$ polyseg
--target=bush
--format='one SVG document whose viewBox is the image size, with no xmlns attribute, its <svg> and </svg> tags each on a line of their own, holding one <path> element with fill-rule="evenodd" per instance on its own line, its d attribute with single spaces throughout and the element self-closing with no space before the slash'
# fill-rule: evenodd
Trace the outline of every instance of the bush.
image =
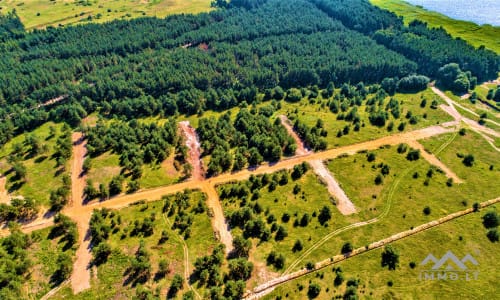
<svg viewBox="0 0 500 300">
<path fill-rule="evenodd" d="M 499 234 L 497 230 L 498 229 L 490 229 L 486 234 L 488 238 L 491 242 L 498 242 L 500 238 Z"/>
<path fill-rule="evenodd" d="M 497 213 L 496 211 L 491 211 L 487 213 L 482 217 L 483 221 L 483 224 L 486 229 L 489 229 L 494 228 L 499 226 L 500 222 L 500 217 Z"/>
<path fill-rule="evenodd" d="M 342 246 L 341 251 L 342 254 L 346 254 L 351 252 L 353 251 L 353 247 L 351 243 L 349 242 L 346 243 Z"/>
<path fill-rule="evenodd" d="M 463 162 L 464 165 L 468 167 L 472 167 L 474 163 L 474 159 L 475 160 L 473 155 L 471 154 L 469 154 L 465 156 L 462 162 Z"/>
<path fill-rule="evenodd" d="M 309 298 L 312 299 L 318 297 L 321 291 L 321 287 L 316 283 L 311 283 L 309 286 L 308 293 L 307 293 Z"/>
<path fill-rule="evenodd" d="M 375 184 L 378 185 L 382 184 L 383 182 L 383 176 L 380 174 L 378 174 L 375 179 Z"/>
<path fill-rule="evenodd" d="M 406 156 L 407 160 L 411 161 L 415 161 L 419 159 L 420 157 L 420 150 L 416 149 L 411 149 Z"/>
<path fill-rule="evenodd" d="M 430 215 L 431 211 L 430 207 L 428 206 L 427 206 L 423 209 L 423 213 L 426 215 Z"/>
</svg>

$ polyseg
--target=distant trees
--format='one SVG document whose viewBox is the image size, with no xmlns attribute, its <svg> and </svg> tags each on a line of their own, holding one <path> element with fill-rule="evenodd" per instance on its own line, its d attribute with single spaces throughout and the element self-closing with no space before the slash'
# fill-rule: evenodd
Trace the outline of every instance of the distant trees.
<svg viewBox="0 0 500 300">
<path fill-rule="evenodd" d="M 474 89 L 477 82 L 477 78 L 471 75 L 470 71 L 465 72 L 461 70 L 459 65 L 456 63 L 451 63 L 445 65 L 439 69 L 437 75 L 438 81 L 437 83 L 447 89 L 449 89 L 456 93 L 466 93 L 470 89 Z"/>
</svg>

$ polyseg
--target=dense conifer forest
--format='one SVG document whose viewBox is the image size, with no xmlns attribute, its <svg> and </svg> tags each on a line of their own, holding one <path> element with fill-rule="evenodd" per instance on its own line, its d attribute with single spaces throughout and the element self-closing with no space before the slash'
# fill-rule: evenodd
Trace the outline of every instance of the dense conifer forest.
<svg viewBox="0 0 500 300">
<path fill-rule="evenodd" d="M 209 110 L 224 110 L 245 101 L 250 104 L 256 101 L 257 93 L 279 86 L 285 88 L 317 85 L 324 88 L 330 83 L 339 86 L 343 83 L 363 83 L 396 82 L 401 78 L 413 74 L 425 75 L 432 79 L 439 75 L 440 68 L 449 63 L 457 63 L 461 72 L 468 72 L 467 81 L 472 88 L 476 81 L 496 78 L 500 63 L 498 55 L 482 48 L 475 49 L 462 40 L 451 38 L 444 30 L 427 28 L 425 24 L 416 21 L 405 27 L 401 19 L 362 0 L 329 0 L 247 1 L 219 2 L 213 3 L 222 7 L 210 13 L 172 16 L 165 19 L 142 18 L 131 21 L 114 21 L 103 25 L 91 24 L 26 32 L 15 13 L 10 13 L 0 18 L 0 139 L 0 146 L 17 133 L 32 129 L 50 119 L 76 125 L 85 116 L 98 110 L 103 116 L 119 116 L 126 119 L 155 115 L 173 116 L 177 113 L 194 114 Z M 401 89 L 411 90 L 426 82 L 425 77 L 414 77 L 401 83 Z M 41 104 L 60 96 L 64 99 L 56 104 L 36 108 Z"/>
</svg>

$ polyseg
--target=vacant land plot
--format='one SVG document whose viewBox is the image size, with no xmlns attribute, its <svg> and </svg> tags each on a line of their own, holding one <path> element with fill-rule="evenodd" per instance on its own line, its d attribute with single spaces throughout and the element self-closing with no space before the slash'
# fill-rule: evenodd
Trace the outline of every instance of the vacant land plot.
<svg viewBox="0 0 500 300">
<path fill-rule="evenodd" d="M 496 53 L 500 53 L 500 41 L 491 37 L 500 36 L 500 28 L 489 25 L 478 26 L 477 24 L 465 21 L 455 20 L 439 13 L 426 10 L 420 7 L 414 6 L 401 0 L 370 0 L 371 3 L 384 9 L 391 11 L 404 18 L 405 23 L 408 23 L 416 19 L 422 21 L 426 22 L 432 27 L 442 27 L 454 37 L 460 37 L 475 47 L 483 45 L 487 48 L 496 52 Z"/>
<path fill-rule="evenodd" d="M 225 212 L 226 217 L 232 225 L 232 233 L 235 238 L 242 235 L 252 238 L 254 247 L 250 253 L 250 260 L 254 261 L 257 268 L 254 274 L 266 274 L 266 271 L 277 272 L 285 268 L 307 248 L 327 233 L 352 221 L 356 216 L 348 217 L 341 215 L 335 207 L 325 186 L 321 184 L 316 176 L 312 171 L 308 171 L 300 179 L 292 180 L 288 171 L 281 171 L 270 175 L 265 175 L 270 182 L 266 184 L 250 183 L 262 180 L 263 176 L 257 176 L 249 181 L 219 186 L 218 190 Z M 246 226 L 247 222 L 239 229 L 235 215 L 241 211 L 249 211 L 253 216 L 253 222 L 261 224 L 269 234 L 269 238 L 258 237 L 256 232 L 250 234 L 251 229 Z M 265 266 L 268 255 L 273 251 L 286 257 L 283 267 Z M 231 197 L 231 189 L 234 193 L 240 189 L 248 192 L 246 196 Z M 260 279 L 256 277 L 250 282 L 249 286 L 262 282 L 265 276 L 259 275 Z M 328 210 L 330 215 L 320 222 L 320 215 L 322 210 Z M 254 184 L 262 186 L 254 188 L 253 193 L 249 192 Z M 279 238 L 280 232 L 287 232 L 283 238 Z M 284 175 L 289 182 L 285 183 Z"/>
<path fill-rule="evenodd" d="M 447 122 L 453 120 L 450 116 L 441 110 L 431 108 L 431 105 L 434 100 L 438 104 L 445 103 L 429 89 L 428 90 L 413 94 L 396 94 L 393 98 L 399 102 L 400 112 L 400 117 L 396 119 L 389 113 L 389 118 L 384 126 L 378 127 L 370 124 L 369 117 L 370 113 L 366 111 L 367 107 L 365 102 L 356 110 L 359 114 L 361 122 L 361 126 L 357 132 L 351 121 L 339 120 L 339 115 L 346 116 L 353 107 L 349 107 L 344 113 L 340 109 L 338 114 L 332 113 L 327 104 L 329 101 L 319 97 L 313 101 L 303 99 L 297 103 L 283 102 L 282 108 L 278 112 L 278 114 L 292 115 L 295 114 L 302 122 L 313 128 L 320 118 L 324 124 L 324 128 L 328 133 L 326 140 L 329 148 L 347 145 L 373 139 L 403 131 L 409 131 Z M 382 109 L 386 108 L 390 98 L 388 96 L 380 106 Z M 423 99 L 426 99 L 425 106 L 421 106 Z M 369 94 L 368 99 L 374 96 Z M 414 121 L 409 122 L 412 116 Z"/>
<path fill-rule="evenodd" d="M 356 294 L 362 298 L 366 297 L 375 299 L 394 298 L 428 299 L 433 298 L 446 299 L 469 298 L 487 298 L 496 293 L 496 274 L 498 266 L 497 244 L 490 242 L 486 236 L 486 230 L 482 224 L 482 216 L 488 211 L 499 209 L 498 205 L 473 214 L 469 215 L 396 242 L 390 245 L 399 252 L 399 266 L 394 270 L 389 270 L 381 266 L 381 256 L 384 249 L 377 249 L 349 259 L 331 267 L 319 271 L 279 287 L 263 299 L 274 299 L 279 296 L 288 299 L 306 299 L 310 285 L 318 284 L 321 290 L 317 299 L 330 299 L 334 297 L 343 297 L 350 285 L 349 292 Z M 465 278 L 465 272 L 459 272 L 460 280 L 425 280 L 421 279 L 422 272 L 432 268 L 432 263 L 423 267 L 419 264 L 431 253 L 438 259 L 444 256 L 450 249 L 460 260 L 469 254 L 477 261 L 478 266 L 467 261 L 466 265 L 470 273 L 468 282 Z M 477 271 L 477 280 L 473 279 Z M 454 268 L 458 268 L 449 261 Z"/>
<path fill-rule="evenodd" d="M 173 277 L 177 274 L 185 278 L 186 267 L 189 275 L 193 269 L 193 264 L 196 258 L 209 254 L 218 243 L 215 239 L 206 207 L 199 209 L 199 205 L 205 203 L 205 195 L 200 192 L 190 192 L 170 196 L 158 201 L 142 204 L 138 204 L 119 210 L 112 210 L 107 213 L 104 223 L 111 227 L 109 237 L 107 241 L 112 250 L 107 262 L 96 267 L 97 273 L 91 281 L 91 289 L 82 292 L 77 295 L 73 295 L 69 287 L 64 288 L 53 298 L 58 299 L 68 297 L 75 299 L 86 299 L 123 297 L 130 298 L 135 294 L 135 288 L 138 283 L 142 283 L 153 291 L 158 287 L 163 299 L 165 297 Z M 151 267 L 150 274 L 144 282 L 127 273 L 133 262 L 141 241 L 144 245 L 149 257 L 148 261 Z M 190 205 L 186 212 L 192 219 L 192 223 L 187 230 L 182 231 L 173 225 L 185 220 L 177 212 L 178 205 Z M 162 260 L 166 261 L 168 265 L 167 273 L 162 276 L 158 275 L 159 265 Z M 188 291 L 186 280 L 179 294 Z M 150 230 L 143 230 L 145 223 Z M 187 203 L 180 204 L 187 199 Z M 186 253 L 188 265 L 186 266 Z M 205 291 L 199 291 L 202 295 Z"/>
<path fill-rule="evenodd" d="M 44 0 L 28 0 L 24 1 L 12 0 L 4 0 L 0 2 L 0 12 L 5 12 L 15 9 L 27 29 L 42 28 L 48 26 L 73 25 L 90 22 L 95 22 L 99 23 L 111 21 L 117 19 L 128 19 L 146 16 L 155 16 L 161 18 L 171 14 L 186 13 L 197 13 L 210 11 L 210 0 L 124 0 L 106 1 L 102 0 L 84 1 L 78 1 L 58 0 L 54 1 Z"/>
<path fill-rule="evenodd" d="M 62 176 L 69 173 L 69 164 L 65 163 L 65 166 L 58 166 L 57 160 L 54 155 L 57 151 L 56 143 L 61 134 L 62 124 L 57 124 L 49 122 L 29 133 L 21 134 L 14 138 L 0 150 L 0 173 L 6 175 L 6 183 L 5 188 L 9 194 L 32 198 L 42 205 L 48 207 L 50 192 L 59 188 L 62 184 Z M 16 165 L 25 167 L 25 175 L 21 179 L 12 167 Z M 34 142 L 28 144 L 28 138 Z M 35 144 L 36 150 L 32 149 Z"/>
<path fill-rule="evenodd" d="M 472 205 L 474 203 L 496 198 L 500 193 L 500 189 L 495 182 L 500 173 L 495 166 L 490 170 L 490 166 L 498 162 L 500 155 L 475 133 L 467 131 L 466 135 L 448 134 L 426 140 L 420 141 L 430 152 L 434 152 L 437 157 L 460 177 L 465 182 L 459 185 L 449 181 L 438 169 L 432 167 L 421 158 L 408 164 L 401 160 L 401 165 L 395 168 L 391 167 L 389 175 L 382 180 L 387 183 L 381 189 L 374 182 L 375 172 L 366 170 L 366 153 L 355 162 L 356 156 L 343 158 L 337 167 L 333 161 L 333 172 L 348 195 L 359 208 L 382 205 L 385 208 L 377 208 L 378 216 L 374 223 L 344 232 L 333 236 L 310 254 L 304 261 L 309 261 L 312 257 L 316 260 L 325 259 L 339 253 L 343 244 L 348 241 L 356 247 L 360 247 L 371 242 L 433 220 Z M 405 153 L 397 155 L 397 147 L 376 151 L 376 157 L 389 166 L 397 165 L 393 159 L 407 159 Z M 465 166 L 462 159 L 458 155 L 473 153 L 474 161 L 472 168 Z M 349 187 L 356 186 L 367 194 L 358 194 Z M 370 199 L 370 194 L 374 194 L 380 201 Z M 353 175 L 348 174 L 341 170 L 349 170 Z M 384 155 L 383 151 L 394 151 Z M 372 210 L 370 217 L 376 215 Z M 362 174 L 369 174 L 365 179 Z"/>
</svg>

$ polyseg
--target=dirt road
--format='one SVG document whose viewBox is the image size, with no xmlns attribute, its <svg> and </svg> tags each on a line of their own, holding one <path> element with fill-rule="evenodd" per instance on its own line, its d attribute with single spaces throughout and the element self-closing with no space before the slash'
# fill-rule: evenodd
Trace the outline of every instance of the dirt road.
<svg viewBox="0 0 500 300">
<path fill-rule="evenodd" d="M 279 116 L 279 117 L 283 126 L 285 127 L 288 133 L 295 141 L 297 145 L 297 148 L 295 154 L 298 155 L 302 155 L 307 154 L 311 152 L 310 150 L 306 148 L 303 142 L 293 129 L 293 127 L 290 121 L 286 116 L 282 115 Z"/>
<path fill-rule="evenodd" d="M 331 173 L 326 167 L 322 160 L 310 160 L 309 163 L 315 172 L 326 185 L 329 193 L 331 194 L 336 201 L 336 206 L 343 215 L 347 215 L 355 213 L 356 211 L 354 204 L 352 202 L 347 196 L 344 191 Z"/>
<path fill-rule="evenodd" d="M 191 179 L 196 180 L 202 180 L 205 178 L 201 158 L 201 150 L 199 142 L 194 128 L 190 125 L 189 121 L 184 121 L 179 123 L 179 125 L 186 139 L 186 145 L 189 149 L 188 154 L 188 161 L 192 167 L 192 174 Z"/>
<path fill-rule="evenodd" d="M 160 199 L 163 195 L 175 193 L 188 189 L 200 189 L 207 193 L 209 206 L 214 209 L 214 228 L 219 231 L 220 239 L 226 246 L 229 252 L 232 248 L 232 237 L 225 221 L 222 208 L 215 190 L 215 186 L 231 181 L 247 179 L 252 174 L 272 173 L 282 169 L 291 169 L 294 165 L 313 160 L 321 161 L 337 157 L 343 154 L 353 154 L 361 150 L 373 150 L 385 145 L 395 145 L 446 133 L 456 130 L 439 126 L 434 126 L 426 128 L 385 137 L 378 139 L 316 153 L 309 153 L 280 161 L 274 164 L 264 165 L 252 170 L 245 170 L 235 173 L 228 173 L 206 180 L 193 180 L 173 185 L 140 191 L 133 194 L 121 195 L 104 202 L 95 202 L 84 206 L 81 198 L 83 193 L 84 178 L 80 176 L 85 152 L 84 143 L 76 143 L 74 147 L 75 159 L 72 170 L 72 179 L 74 179 L 72 186 L 73 203 L 62 212 L 77 222 L 80 246 L 77 251 L 74 269 L 71 279 L 73 290 L 76 293 L 90 287 L 90 271 L 88 267 L 91 260 L 88 235 L 89 221 L 93 209 L 106 208 L 118 209 L 140 200 L 152 201 Z M 23 227 L 23 231 L 32 231 L 35 225 L 37 229 L 51 226 L 51 220 L 40 218 Z M 79 140 L 82 136 L 75 134 L 73 140 Z"/>
<path fill-rule="evenodd" d="M 463 183 L 463 180 L 462 180 L 450 169 L 444 164 L 435 156 L 434 155 L 427 152 L 421 144 L 416 141 L 412 141 L 408 143 L 410 147 L 420 150 L 420 153 L 425 160 L 427 160 L 430 164 L 435 166 L 442 170 L 448 178 L 452 178 L 454 183 Z"/>
<path fill-rule="evenodd" d="M 233 238 L 231 234 L 229 225 L 224 216 L 223 209 L 222 205 L 220 201 L 216 190 L 214 186 L 208 181 L 204 181 L 206 182 L 201 182 L 202 191 L 206 193 L 208 198 L 207 204 L 209 208 L 213 211 L 213 216 L 211 220 L 212 224 L 212 228 L 216 231 L 216 234 L 219 239 L 225 246 L 226 254 L 230 253 L 233 249 Z"/>
<path fill-rule="evenodd" d="M 77 214 L 72 214 L 72 218 L 77 224 L 79 235 L 79 247 L 77 250 L 73 270 L 71 277 L 71 284 L 74 294 L 78 293 L 86 289 L 90 288 L 90 270 L 89 266 L 92 258 L 90 251 L 90 240 L 88 236 L 90 214 L 81 212 L 83 205 L 84 198 L 85 176 L 83 173 L 83 163 L 86 153 L 86 143 L 82 133 L 78 132 L 72 134 L 73 148 L 73 154 L 71 172 L 72 185 L 71 204 L 65 209 L 63 213 L 68 214 L 69 211 L 75 211 Z"/>
<path fill-rule="evenodd" d="M 353 204 L 347 196 L 334 177 L 329 171 L 321 160 L 310 160 L 309 163 L 318 177 L 320 178 L 322 182 L 326 184 L 328 191 L 336 201 L 336 206 L 342 214 L 346 215 L 351 214 L 357 212 Z M 280 115 L 279 117 L 283 125 L 287 130 L 289 134 L 295 141 L 297 145 L 296 155 L 303 155 L 311 153 L 311 151 L 307 149 L 304 144 L 300 138 L 293 129 L 289 120 L 286 116 Z"/>
</svg>

